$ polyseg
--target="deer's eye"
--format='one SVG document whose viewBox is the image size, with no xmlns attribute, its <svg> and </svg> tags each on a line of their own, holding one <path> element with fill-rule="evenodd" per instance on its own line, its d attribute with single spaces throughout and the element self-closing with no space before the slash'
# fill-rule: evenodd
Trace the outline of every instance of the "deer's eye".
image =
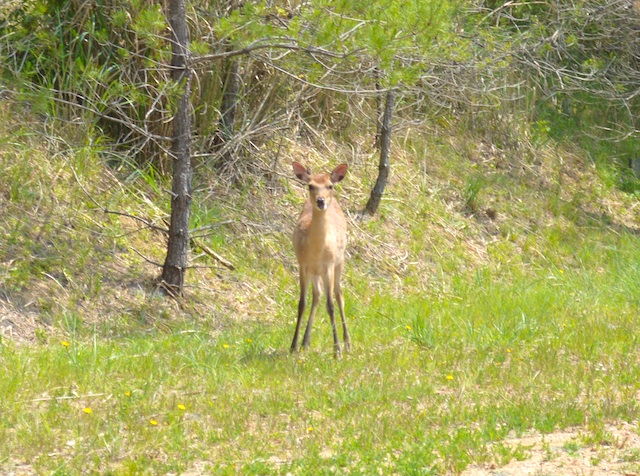
<svg viewBox="0 0 640 476">
<path fill-rule="evenodd" d="M 308 188 L 310 192 L 314 192 L 315 190 L 315 186 L 311 185 L 309 185 Z"/>
<path fill-rule="evenodd" d="M 333 190 L 334 186 L 333 185 L 329 185 L 328 188 L 329 190 Z"/>
</svg>

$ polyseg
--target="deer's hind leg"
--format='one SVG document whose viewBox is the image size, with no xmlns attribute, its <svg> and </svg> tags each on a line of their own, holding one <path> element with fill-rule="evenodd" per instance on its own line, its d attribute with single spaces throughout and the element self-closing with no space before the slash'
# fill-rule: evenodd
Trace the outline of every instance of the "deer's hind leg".
<svg viewBox="0 0 640 476">
<path fill-rule="evenodd" d="M 310 342 L 311 329 L 313 322 L 317 309 L 319 303 L 319 299 L 321 290 L 321 286 L 320 281 L 318 276 L 314 276 L 311 278 L 312 290 L 312 302 L 311 309 L 304 336 L 302 345 L 305 350 L 309 348 Z"/>
<path fill-rule="evenodd" d="M 335 269 L 335 273 L 334 292 L 335 298 L 338 303 L 342 324 L 343 330 L 343 338 L 345 346 L 345 351 L 348 352 L 350 351 L 350 338 L 346 322 L 344 307 L 344 300 L 342 291 L 341 286 L 341 278 L 343 267 L 343 263 L 339 263 Z"/>
<path fill-rule="evenodd" d="M 336 325 L 333 299 L 332 292 L 334 288 L 335 279 L 334 270 L 332 267 L 325 275 L 323 279 L 324 288 L 326 293 L 326 298 L 327 310 L 330 318 L 331 324 L 334 343 L 334 357 L 340 354 L 340 345 Z"/>
</svg>

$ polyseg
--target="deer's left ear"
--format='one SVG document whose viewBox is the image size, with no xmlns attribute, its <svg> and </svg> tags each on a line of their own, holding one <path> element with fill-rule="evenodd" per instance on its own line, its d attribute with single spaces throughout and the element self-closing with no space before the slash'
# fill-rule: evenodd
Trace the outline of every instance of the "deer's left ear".
<svg viewBox="0 0 640 476">
<path fill-rule="evenodd" d="M 346 175 L 348 167 L 347 164 L 341 164 L 336 167 L 332 172 L 330 176 L 332 183 L 337 183 L 344 179 Z"/>
<path fill-rule="evenodd" d="M 309 183 L 310 179 L 310 171 L 305 167 L 301 164 L 297 162 L 293 162 L 292 164 L 295 175 L 301 180 L 306 183 Z"/>
</svg>

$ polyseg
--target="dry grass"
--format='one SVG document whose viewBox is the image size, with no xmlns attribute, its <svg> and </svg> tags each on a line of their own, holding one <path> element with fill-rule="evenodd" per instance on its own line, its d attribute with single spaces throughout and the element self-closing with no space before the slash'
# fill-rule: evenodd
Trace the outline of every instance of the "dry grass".
<svg viewBox="0 0 640 476">
<path fill-rule="evenodd" d="M 53 153 L 53 159 L 39 159 L 42 168 L 34 168 L 32 180 L 24 183 L 37 196 L 26 204 L 8 201 L 6 187 L 0 198 L 7 213 L 4 224 L 5 232 L 18 222 L 29 231 L 28 239 L 41 243 L 61 271 L 30 274 L 19 290 L 4 293 L 4 334 L 33 338 L 44 307 L 49 314 L 71 309 L 82 309 L 83 320 L 91 326 L 151 307 L 156 310 L 147 315 L 147 325 L 157 322 L 158 316 L 215 316 L 221 313 L 244 318 L 272 319 L 283 309 L 272 297 L 277 292 L 266 277 L 274 273 L 289 275 L 289 284 L 295 285 L 295 261 L 289 249 L 289 234 L 306 193 L 290 173 L 290 162 L 296 159 L 319 171 L 346 160 L 351 168 L 338 193 L 350 222 L 348 256 L 356 276 L 367 276 L 370 287 L 397 295 L 442 287 L 439 273 L 488 264 L 491 259 L 490 247 L 507 239 L 512 253 L 521 253 L 527 245 L 527 234 L 554 223 L 562 227 L 563 213 L 547 201 L 556 188 L 558 204 L 571 205 L 571 220 L 605 224 L 612 230 L 636 232 L 640 218 L 640 208 L 635 198 L 602 185 L 596 169 L 568 150 L 543 148 L 536 153 L 533 165 L 512 158 L 481 140 L 450 136 L 438 147 L 416 130 L 395 142 L 392 164 L 392 173 L 379 215 L 371 218 L 361 211 L 377 174 L 375 153 L 366 137 L 347 145 L 324 138 L 319 146 L 288 141 L 278 147 L 278 159 L 275 163 L 268 152 L 254 156 L 258 175 L 243 175 L 249 181 L 238 188 L 226 175 L 206 176 L 207 184 L 197 184 L 201 202 L 217 207 L 218 235 L 226 235 L 222 243 L 211 244 L 206 236 L 202 240 L 238 268 L 234 273 L 202 253 L 193 253 L 191 263 L 196 267 L 188 275 L 186 303 L 168 303 L 154 298 L 153 286 L 159 269 L 150 262 L 162 263 L 164 237 L 129 217 L 103 214 L 94 204 L 106 207 L 117 196 L 116 203 L 108 207 L 121 212 L 118 200 L 136 200 L 125 205 L 126 212 L 160 225 L 167 214 L 157 195 L 140 181 L 125 186 L 112 171 L 73 163 L 65 140 L 51 139 L 40 152 L 38 134 L 25 145 L 41 155 Z M 464 189 L 475 174 L 484 177 L 472 212 L 465 206 Z M 76 267 L 65 250 L 67 244 L 85 249 L 88 256 Z M 88 269 L 100 277 L 99 291 L 89 297 L 84 273 Z M 25 146 L 3 149 L 6 164 Z M 450 158 L 461 151 L 470 157 L 466 164 Z M 446 137 L 447 131 L 431 131 L 423 135 Z M 18 258 L 8 252 L 5 270 Z M 416 155 L 426 158 L 416 163 Z"/>
</svg>

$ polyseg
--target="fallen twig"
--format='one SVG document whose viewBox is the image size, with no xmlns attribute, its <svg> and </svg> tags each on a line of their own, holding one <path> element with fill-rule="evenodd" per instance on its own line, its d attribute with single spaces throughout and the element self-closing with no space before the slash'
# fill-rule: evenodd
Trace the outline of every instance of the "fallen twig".
<svg viewBox="0 0 640 476">
<path fill-rule="evenodd" d="M 235 266 L 229 261 L 224 258 L 212 250 L 202 242 L 193 238 L 191 240 L 192 246 L 200 248 L 205 253 L 213 258 L 224 266 L 231 270 L 235 270 Z"/>
</svg>

